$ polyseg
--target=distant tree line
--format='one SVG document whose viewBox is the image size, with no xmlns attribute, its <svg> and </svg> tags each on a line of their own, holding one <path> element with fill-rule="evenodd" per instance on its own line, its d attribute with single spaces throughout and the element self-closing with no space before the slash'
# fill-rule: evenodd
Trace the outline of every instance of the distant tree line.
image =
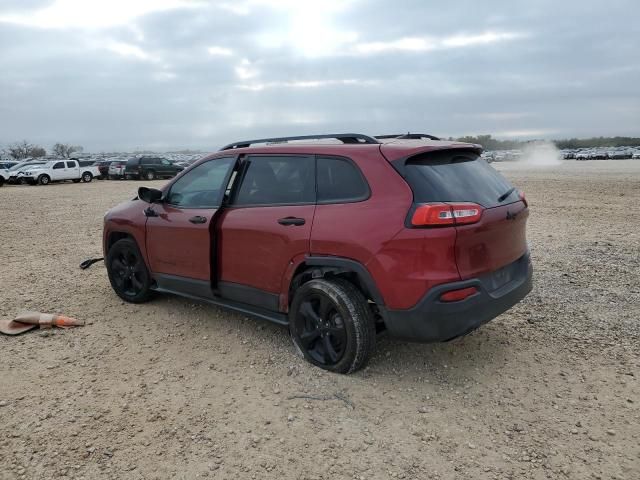
<svg viewBox="0 0 640 480">
<path fill-rule="evenodd" d="M 28 158 L 40 158 L 47 155 L 46 149 L 38 145 L 33 144 L 25 140 L 11 144 L 3 150 L 5 154 L 17 160 L 22 160 Z M 83 152 L 83 147 L 68 144 L 56 143 L 53 147 L 51 153 L 57 157 L 68 158 L 75 153 Z"/>
<path fill-rule="evenodd" d="M 597 137 L 582 139 L 575 138 L 569 139 L 551 140 L 558 148 L 563 149 L 589 148 L 604 147 L 615 147 L 640 146 L 640 138 L 636 137 Z M 479 135 L 477 136 L 466 136 L 454 139 L 458 141 L 479 144 L 483 146 L 486 150 L 507 150 L 520 149 L 531 141 L 507 140 L 499 140 L 489 135 Z"/>
</svg>

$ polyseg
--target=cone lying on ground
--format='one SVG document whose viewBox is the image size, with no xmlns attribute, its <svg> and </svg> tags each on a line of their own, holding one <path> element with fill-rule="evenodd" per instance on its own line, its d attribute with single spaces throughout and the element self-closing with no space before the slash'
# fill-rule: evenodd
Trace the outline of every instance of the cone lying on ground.
<svg viewBox="0 0 640 480">
<path fill-rule="evenodd" d="M 63 328 L 67 328 L 75 326 L 82 326 L 86 323 L 82 320 L 79 320 L 62 315 L 56 315 L 37 312 L 24 312 L 19 315 L 13 320 L 8 320 L 0 319 L 0 332 L 9 335 L 16 335 L 38 327 L 43 328 L 50 328 L 54 326 Z"/>
</svg>

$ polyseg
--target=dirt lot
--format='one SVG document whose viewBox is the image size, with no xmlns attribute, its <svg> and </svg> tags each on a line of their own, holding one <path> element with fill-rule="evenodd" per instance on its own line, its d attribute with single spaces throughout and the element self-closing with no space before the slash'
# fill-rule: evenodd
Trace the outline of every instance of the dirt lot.
<svg viewBox="0 0 640 480">
<path fill-rule="evenodd" d="M 124 304 L 111 290 L 102 263 L 82 272 L 76 265 L 85 258 L 100 255 L 102 216 L 108 208 L 135 195 L 136 182 L 100 182 L 32 187 L 7 186 L 0 189 L 0 316 L 11 317 L 23 309 L 59 312 L 87 320 L 89 326 L 67 331 L 35 331 L 16 338 L 0 337 L 0 478 L 137 478 L 431 479 L 510 478 L 639 479 L 640 471 L 640 161 L 568 162 L 556 168 L 528 169 L 509 164 L 498 167 L 527 194 L 532 210 L 528 231 L 536 270 L 534 291 L 523 303 L 469 336 L 447 344 L 421 345 L 382 339 L 368 368 L 350 377 L 325 373 L 296 357 L 285 329 L 215 308 L 174 297 L 159 297 L 145 306 Z"/>
</svg>

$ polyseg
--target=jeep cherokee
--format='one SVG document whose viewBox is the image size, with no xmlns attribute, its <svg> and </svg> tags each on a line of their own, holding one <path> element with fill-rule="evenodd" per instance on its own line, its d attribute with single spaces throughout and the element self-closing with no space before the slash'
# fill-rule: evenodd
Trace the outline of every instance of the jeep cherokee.
<svg viewBox="0 0 640 480">
<path fill-rule="evenodd" d="M 472 331 L 520 301 L 532 289 L 532 267 L 525 234 L 528 206 L 525 198 L 482 158 L 479 145 L 440 141 L 424 134 L 371 137 L 357 133 L 253 140 L 234 143 L 192 165 L 159 190 L 142 187 L 135 199 L 111 209 L 105 216 L 103 243 L 109 279 L 116 294 L 128 302 L 146 302 L 154 292 L 166 292 L 204 301 L 287 326 L 296 349 L 312 364 L 334 372 L 348 373 L 363 367 L 373 352 L 377 334 L 384 332 L 405 340 L 426 342 L 447 341 Z"/>
</svg>

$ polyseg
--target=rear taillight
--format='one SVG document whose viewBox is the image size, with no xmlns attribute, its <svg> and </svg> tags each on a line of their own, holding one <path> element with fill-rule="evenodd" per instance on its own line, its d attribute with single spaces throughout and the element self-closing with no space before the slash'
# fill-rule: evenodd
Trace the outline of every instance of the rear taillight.
<svg viewBox="0 0 640 480">
<path fill-rule="evenodd" d="M 528 207 L 528 203 L 526 199 L 525 194 L 523 192 L 519 192 L 519 196 L 520 200 L 524 203 L 525 207 Z"/>
<path fill-rule="evenodd" d="M 460 301 L 465 299 L 477 293 L 478 289 L 475 287 L 468 287 L 462 289 L 454 290 L 441 294 L 440 301 L 447 302 L 451 302 Z"/>
<path fill-rule="evenodd" d="M 453 203 L 449 204 L 441 203 L 419 205 L 414 211 L 411 222 L 413 226 L 461 225 L 475 223 L 481 218 L 483 209 L 480 205 L 473 203 Z"/>
</svg>

